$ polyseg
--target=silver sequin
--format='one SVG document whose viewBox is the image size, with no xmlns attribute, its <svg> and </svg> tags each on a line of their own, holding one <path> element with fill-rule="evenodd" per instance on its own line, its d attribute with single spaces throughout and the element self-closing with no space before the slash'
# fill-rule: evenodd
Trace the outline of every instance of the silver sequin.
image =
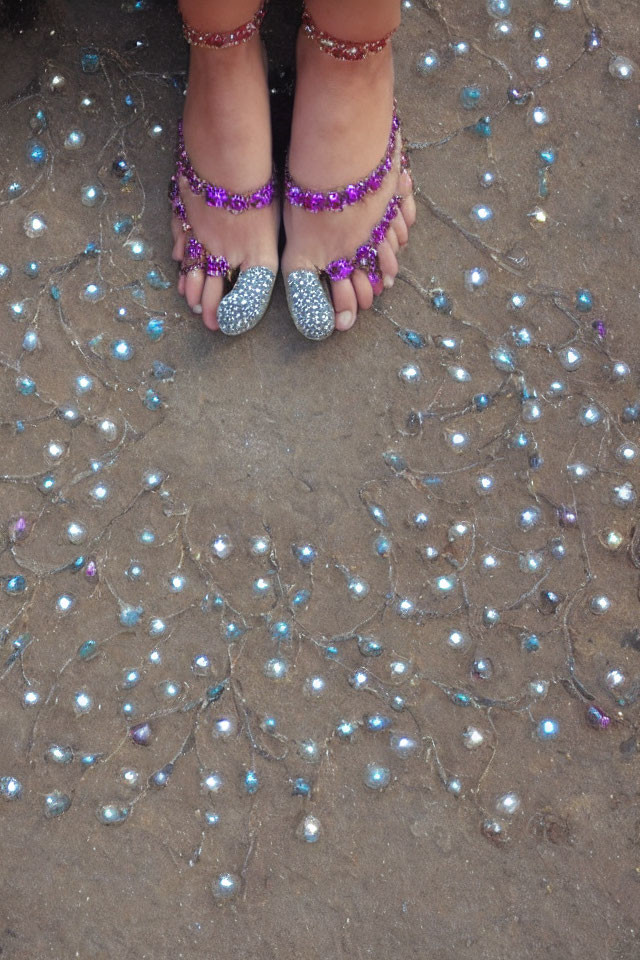
<svg viewBox="0 0 640 960">
<path fill-rule="evenodd" d="M 296 327 L 307 339 L 320 340 L 330 336 L 335 327 L 335 321 L 334 310 L 316 272 L 308 270 L 298 270 L 290 273 L 286 278 L 287 298 L 290 312 Z"/>
<path fill-rule="evenodd" d="M 241 272 L 232 290 L 222 299 L 218 308 L 217 316 L 221 331 L 228 335 L 237 335 L 252 329 L 262 318 L 269 304 L 275 280 L 275 274 L 266 267 L 255 266 Z"/>
</svg>

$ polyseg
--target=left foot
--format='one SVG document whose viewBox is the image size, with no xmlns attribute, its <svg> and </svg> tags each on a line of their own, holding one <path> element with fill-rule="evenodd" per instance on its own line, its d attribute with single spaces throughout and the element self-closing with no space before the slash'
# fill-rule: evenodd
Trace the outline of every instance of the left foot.
<svg viewBox="0 0 640 960">
<path fill-rule="evenodd" d="M 376 168 L 385 154 L 389 140 L 394 106 L 394 78 L 391 45 L 361 61 L 347 62 L 335 59 L 300 32 L 297 44 L 297 77 L 289 159 L 289 168 L 292 179 L 306 189 L 325 192 L 355 183 Z M 379 189 L 338 212 L 327 210 L 315 212 L 284 202 L 285 247 L 281 263 L 285 280 L 292 271 L 323 270 L 330 262 L 340 258 L 351 259 L 359 246 L 367 242 L 372 229 L 382 219 L 392 196 L 402 196 L 402 201 L 385 238 L 378 246 L 378 263 L 381 279 L 372 281 L 364 269 L 356 269 L 349 278 L 332 281 L 330 286 L 337 330 L 347 330 L 354 324 L 358 310 L 371 308 L 374 296 L 391 286 L 398 271 L 396 253 L 408 240 L 408 231 L 416 217 L 410 174 L 400 169 L 401 146 L 398 138 L 392 167 Z"/>
</svg>

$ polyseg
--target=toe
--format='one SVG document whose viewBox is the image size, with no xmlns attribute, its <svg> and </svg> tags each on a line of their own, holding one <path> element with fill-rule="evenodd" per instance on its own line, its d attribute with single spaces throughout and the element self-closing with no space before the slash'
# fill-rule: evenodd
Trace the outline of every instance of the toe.
<svg viewBox="0 0 640 960">
<path fill-rule="evenodd" d="M 316 340 L 326 339 L 335 329 L 335 316 L 333 307 L 316 272 L 308 269 L 294 269 L 287 273 L 286 260 L 283 256 L 283 267 L 286 279 L 286 289 L 289 308 L 295 326 L 307 339 Z"/>
<path fill-rule="evenodd" d="M 172 259 L 176 261 L 180 262 L 184 259 L 185 240 L 185 234 L 177 217 L 173 216 L 171 222 L 171 227 L 173 240 Z"/>
<path fill-rule="evenodd" d="M 398 211 L 392 222 L 392 226 L 400 246 L 406 245 L 408 241 L 408 228 L 403 215 L 401 211 Z"/>
<path fill-rule="evenodd" d="M 205 279 L 201 300 L 202 314 L 202 318 L 205 326 L 212 330 L 217 330 L 219 326 L 217 315 L 218 308 L 223 292 L 223 278 L 218 276 L 210 276 Z"/>
<path fill-rule="evenodd" d="M 355 270 L 353 276 L 353 285 L 355 290 L 360 310 L 367 310 L 372 306 L 374 294 L 374 291 L 366 273 L 361 270 Z M 380 287 L 382 286 L 380 281 Z"/>
<path fill-rule="evenodd" d="M 414 196 L 410 193 L 402 202 L 400 211 L 407 228 L 411 228 L 415 223 L 417 214 L 416 205 Z"/>
<path fill-rule="evenodd" d="M 336 328 L 342 331 L 350 329 L 353 325 L 357 316 L 358 303 L 355 290 L 351 279 L 345 279 L 343 280 L 335 281 L 331 283 L 331 291 L 334 309 L 336 315 L 335 320 Z"/>
<path fill-rule="evenodd" d="M 186 278 L 184 274 L 180 273 L 178 280 L 177 289 L 179 295 L 184 297 L 185 292 Z"/>
<path fill-rule="evenodd" d="M 205 272 L 201 269 L 191 271 L 186 275 L 185 290 L 185 296 L 188 304 L 194 313 L 200 314 L 202 311 L 201 301 L 205 278 Z"/>
<path fill-rule="evenodd" d="M 252 329 L 262 319 L 270 301 L 276 277 L 275 271 L 263 266 L 253 266 L 241 271 L 232 290 L 223 298 L 217 310 L 217 322 L 222 332 L 228 335 L 238 335 Z"/>
<path fill-rule="evenodd" d="M 394 252 L 388 238 L 380 244 L 378 251 L 378 257 L 379 265 L 383 278 L 383 286 L 387 288 L 391 287 L 398 272 L 398 263 Z"/>
</svg>

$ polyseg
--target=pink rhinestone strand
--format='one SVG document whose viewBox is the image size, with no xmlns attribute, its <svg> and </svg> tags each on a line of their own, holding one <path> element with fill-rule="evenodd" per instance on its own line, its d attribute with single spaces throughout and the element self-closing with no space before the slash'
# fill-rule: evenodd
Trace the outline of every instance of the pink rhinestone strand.
<svg viewBox="0 0 640 960">
<path fill-rule="evenodd" d="M 317 43 L 321 50 L 327 53 L 336 59 L 344 61 L 361 61 L 371 54 L 378 53 L 384 49 L 393 35 L 395 28 L 379 40 L 359 42 L 355 41 L 345 41 L 335 37 L 319 29 L 308 12 L 305 8 L 302 17 L 302 30 L 307 38 Z"/>
<path fill-rule="evenodd" d="M 208 32 L 199 30 L 188 24 L 183 19 L 183 35 L 187 42 L 192 46 L 222 49 L 239 45 L 248 41 L 259 31 L 265 16 L 268 0 L 264 0 L 253 18 L 231 31 L 227 32 Z"/>
<path fill-rule="evenodd" d="M 285 196 L 288 203 L 293 206 L 302 207 L 311 212 L 335 211 L 337 212 L 362 200 L 367 194 L 376 192 L 382 185 L 393 164 L 399 121 L 397 114 L 394 108 L 391 130 L 385 155 L 378 165 L 364 178 L 343 188 L 336 188 L 326 192 L 314 190 L 306 190 L 295 182 L 287 170 L 285 177 Z"/>
</svg>

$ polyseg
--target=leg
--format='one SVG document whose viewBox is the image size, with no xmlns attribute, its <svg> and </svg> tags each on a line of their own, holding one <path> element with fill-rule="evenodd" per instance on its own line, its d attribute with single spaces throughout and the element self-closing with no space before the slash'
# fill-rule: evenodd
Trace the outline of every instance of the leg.
<svg viewBox="0 0 640 960">
<path fill-rule="evenodd" d="M 269 99 L 263 51 L 259 35 L 256 31 L 247 41 L 222 48 L 192 45 L 190 51 L 188 86 L 183 119 L 184 143 L 193 168 L 202 179 L 224 187 L 232 194 L 247 194 L 269 181 L 272 169 Z M 208 205 L 204 196 L 193 192 L 183 175 L 179 180 L 180 196 L 191 231 L 208 251 L 227 260 L 231 268 L 247 269 L 259 266 L 274 273 L 277 269 L 278 212 L 274 204 L 260 209 L 250 209 L 237 216 L 224 209 Z M 247 278 L 243 280 L 238 291 L 221 300 L 224 288 L 222 276 L 208 276 L 201 268 L 180 276 L 179 289 L 194 312 L 201 313 L 206 326 L 216 330 L 221 316 L 237 315 L 239 296 L 247 303 Z M 259 0 L 180 0 L 180 10 L 184 20 L 197 34 L 226 33 L 251 20 L 258 10 Z M 179 219 L 173 218 L 174 260 L 184 261 L 186 236 Z M 260 281 L 254 292 L 263 291 L 266 273 L 258 275 Z"/>
<path fill-rule="evenodd" d="M 298 76 L 292 128 L 289 165 L 292 179 L 304 188 L 325 191 L 358 182 L 377 167 L 388 143 L 393 112 L 393 61 L 390 43 L 362 59 L 345 61 L 328 54 L 302 30 L 298 39 L 297 58 Z M 393 164 L 380 187 L 355 203 L 340 210 L 313 212 L 300 206 L 286 205 L 284 211 L 287 242 L 283 257 L 283 272 L 315 270 L 338 258 L 352 257 L 355 250 L 366 241 L 374 225 L 381 220 L 393 195 L 404 198 L 386 237 L 378 246 L 378 266 L 381 276 L 372 280 L 364 270 L 357 269 L 350 277 L 336 280 L 330 285 L 337 329 L 348 329 L 354 322 L 358 308 L 366 310 L 382 288 L 391 286 L 398 269 L 396 251 L 406 242 L 408 229 L 416 218 L 410 176 L 400 169 L 400 147 L 397 143 Z M 400 20 L 400 0 L 308 0 L 306 8 L 318 30 L 343 40 L 358 43 L 377 40 L 393 32 Z"/>
</svg>

